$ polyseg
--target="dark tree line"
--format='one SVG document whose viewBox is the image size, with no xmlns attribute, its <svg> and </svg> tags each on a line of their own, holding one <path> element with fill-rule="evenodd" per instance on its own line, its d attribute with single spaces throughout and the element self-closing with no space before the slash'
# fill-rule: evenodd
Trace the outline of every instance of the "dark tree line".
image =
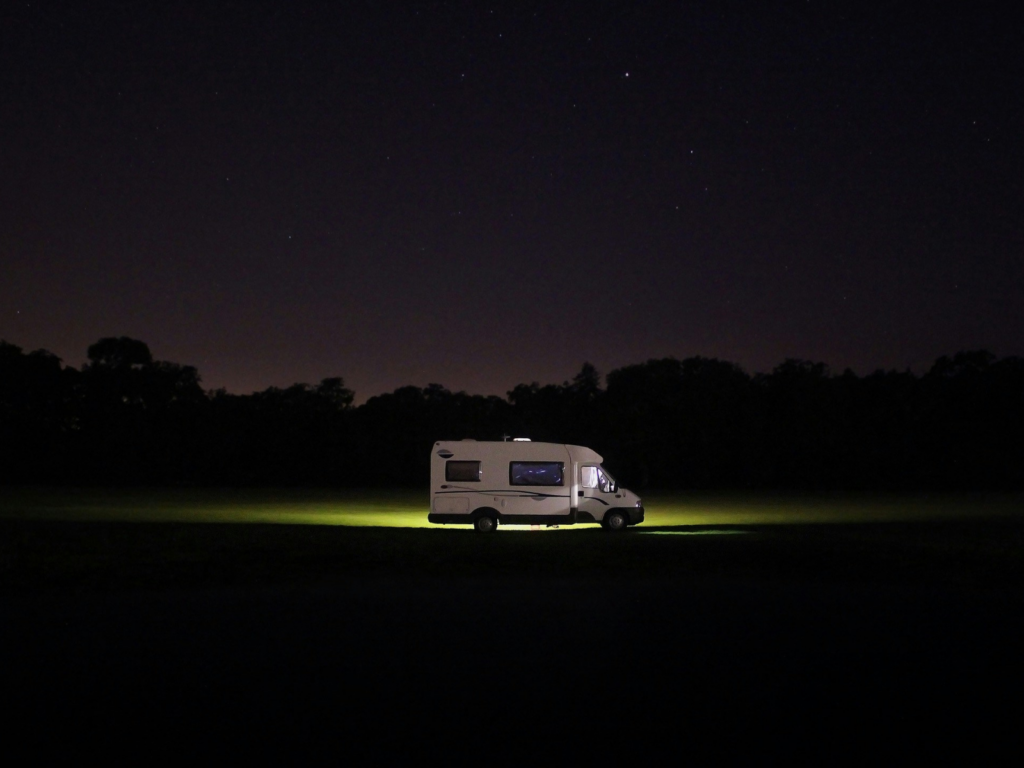
<svg viewBox="0 0 1024 768">
<path fill-rule="evenodd" d="M 426 486 L 430 445 L 437 439 L 500 439 L 507 435 L 587 445 L 605 455 L 607 465 L 625 484 L 641 488 L 922 489 L 1023 489 L 1024 477 L 1024 359 L 976 351 L 940 358 L 925 375 L 884 370 L 860 377 L 849 371 L 834 376 L 822 363 L 788 359 L 770 373 L 751 376 L 732 363 L 702 357 L 653 360 L 609 372 L 605 387 L 594 367 L 586 363 L 574 380 L 558 385 L 520 384 L 504 398 L 452 392 L 438 385 L 400 388 L 356 406 L 341 377 L 242 396 L 204 390 L 195 367 L 154 360 L 146 343 L 127 338 L 107 338 L 89 347 L 87 363 L 78 371 L 44 350 L 29 353 L 0 341 L 0 484 L 110 484 Z"/>
</svg>

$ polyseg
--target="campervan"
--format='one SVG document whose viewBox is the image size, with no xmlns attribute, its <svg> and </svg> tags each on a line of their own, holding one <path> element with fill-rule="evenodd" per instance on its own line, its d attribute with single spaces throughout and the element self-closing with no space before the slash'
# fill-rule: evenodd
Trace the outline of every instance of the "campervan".
<svg viewBox="0 0 1024 768">
<path fill-rule="evenodd" d="M 478 532 L 492 532 L 499 524 L 564 525 L 586 522 L 600 522 L 607 530 L 620 531 L 644 521 L 644 509 L 638 495 L 620 487 L 602 465 L 602 457 L 591 449 L 580 446 L 515 439 L 511 441 L 439 441 L 434 444 L 431 456 L 431 504 L 428 519 L 431 523 L 473 525 Z"/>
</svg>

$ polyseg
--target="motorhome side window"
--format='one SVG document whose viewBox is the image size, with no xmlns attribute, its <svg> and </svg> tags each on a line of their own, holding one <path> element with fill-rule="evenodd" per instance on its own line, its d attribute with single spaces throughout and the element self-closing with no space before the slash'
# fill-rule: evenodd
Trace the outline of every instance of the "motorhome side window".
<svg viewBox="0 0 1024 768">
<path fill-rule="evenodd" d="M 445 465 L 445 480 L 451 482 L 480 482 L 480 472 L 481 461 L 470 461 L 448 460 Z"/>
<path fill-rule="evenodd" d="M 564 462 L 510 462 L 509 469 L 509 485 L 546 486 L 564 486 Z"/>
</svg>

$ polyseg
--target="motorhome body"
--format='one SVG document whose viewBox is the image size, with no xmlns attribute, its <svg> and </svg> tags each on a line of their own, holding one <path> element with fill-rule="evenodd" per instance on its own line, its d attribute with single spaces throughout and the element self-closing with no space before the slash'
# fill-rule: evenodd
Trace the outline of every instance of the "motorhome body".
<svg viewBox="0 0 1024 768">
<path fill-rule="evenodd" d="M 436 441 L 431 454 L 431 506 L 428 521 L 441 524 L 471 524 L 481 531 L 493 530 L 498 523 L 566 525 L 582 522 L 598 522 L 610 530 L 621 530 L 644 521 L 644 510 L 639 496 L 619 486 L 601 465 L 602 457 L 589 448 L 573 445 L 524 441 L 462 441 Z"/>
</svg>

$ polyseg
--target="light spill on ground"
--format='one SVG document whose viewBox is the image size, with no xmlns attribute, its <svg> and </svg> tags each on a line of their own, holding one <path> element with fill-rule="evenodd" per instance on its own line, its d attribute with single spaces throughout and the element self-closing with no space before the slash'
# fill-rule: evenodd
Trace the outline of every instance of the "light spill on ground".
<svg viewBox="0 0 1024 768">
<path fill-rule="evenodd" d="M 182 522 L 221 523 L 271 523 L 406 528 L 441 528 L 427 523 L 428 501 L 426 492 L 390 491 L 195 490 L 0 489 L 0 518 L 79 521 Z M 820 495 L 655 493 L 645 497 L 646 521 L 640 529 L 693 526 L 728 526 L 823 523 L 903 522 L 943 519 L 972 519 L 1020 514 L 1024 507 L 1022 495 L 888 495 L 840 494 Z M 552 528 L 545 526 L 501 526 L 508 530 L 564 531 L 593 528 L 587 525 Z M 458 526 L 444 526 L 448 530 L 467 530 Z"/>
</svg>

